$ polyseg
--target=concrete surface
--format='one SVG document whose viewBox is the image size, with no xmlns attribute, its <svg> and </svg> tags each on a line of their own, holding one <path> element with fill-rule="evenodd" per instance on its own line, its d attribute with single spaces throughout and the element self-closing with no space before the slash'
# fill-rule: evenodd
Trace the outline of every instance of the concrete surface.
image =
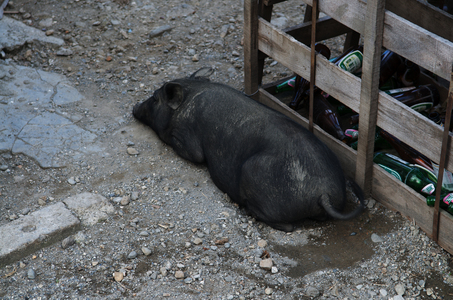
<svg viewBox="0 0 453 300">
<path fill-rule="evenodd" d="M 22 217 L 0 227 L 0 267 L 20 259 L 30 254 L 39 249 L 56 242 L 62 239 L 78 230 L 80 225 L 80 220 L 61 202 L 45 207 L 28 215 Z"/>
<path fill-rule="evenodd" d="M 110 204 L 106 198 L 98 194 L 88 193 L 90 192 L 85 192 L 68 198 L 62 201 L 67 205 L 67 207 L 76 213 L 82 221 L 83 225 L 93 225 L 102 220 L 107 218 L 107 213 L 114 213 L 114 208 L 112 204 Z"/>
</svg>

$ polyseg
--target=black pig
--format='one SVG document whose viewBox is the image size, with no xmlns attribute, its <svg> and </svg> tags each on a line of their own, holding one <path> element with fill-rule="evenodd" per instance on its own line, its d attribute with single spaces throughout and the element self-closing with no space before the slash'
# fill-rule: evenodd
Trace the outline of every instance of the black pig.
<svg viewBox="0 0 453 300">
<path fill-rule="evenodd" d="M 235 202 L 246 209 L 252 216 L 279 230 L 292 231 L 295 224 L 306 218 L 324 218 L 326 214 L 339 219 L 347 219 L 357 216 L 364 208 L 363 196 L 359 187 L 352 181 L 354 190 L 360 201 L 360 206 L 348 214 L 341 214 L 346 202 L 346 179 L 337 158 L 332 151 L 309 131 L 286 116 L 251 99 L 242 93 L 224 84 L 210 82 L 207 78 L 197 76 L 198 71 L 188 78 L 174 80 L 166 83 L 147 100 L 136 105 L 133 110 L 134 117 L 152 128 L 164 142 L 170 145 L 178 155 L 192 162 L 199 163 L 206 163 L 213 182 Z"/>
</svg>

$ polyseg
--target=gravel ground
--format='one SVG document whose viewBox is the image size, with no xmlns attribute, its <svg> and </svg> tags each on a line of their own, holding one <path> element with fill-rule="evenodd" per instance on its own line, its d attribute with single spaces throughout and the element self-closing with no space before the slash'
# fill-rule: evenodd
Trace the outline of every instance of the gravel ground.
<svg viewBox="0 0 453 300">
<path fill-rule="evenodd" d="M 242 1 L 107 0 L 55 1 L 16 1 L 8 9 L 22 12 L 13 17 L 65 40 L 64 50 L 37 43 L 27 45 L 6 55 L 16 63 L 66 75 L 86 98 L 80 104 L 64 106 L 60 109 L 83 116 L 77 125 L 97 134 L 104 151 L 74 162 L 70 167 L 58 169 L 42 169 L 32 160 L 23 155 L 0 154 L 0 225 L 47 205 L 85 191 L 102 194 L 115 206 L 115 213 L 95 225 L 83 227 L 80 232 L 61 243 L 42 249 L 20 261 L 0 269 L 0 298 L 8 299 L 266 299 L 452 299 L 451 256 L 429 239 L 416 225 L 371 200 L 368 210 L 355 220 L 318 222 L 307 221 L 293 233 L 280 232 L 250 218 L 214 186 L 205 167 L 192 164 L 179 158 L 148 129 L 132 119 L 131 111 L 134 104 L 147 98 L 154 89 L 170 79 L 186 76 L 205 65 L 214 67 L 213 79 L 243 90 Z M 304 7 L 301 1 L 289 1 L 275 6 L 273 18 L 282 27 L 302 22 Z M 287 76 L 292 72 L 269 59 L 265 67 L 265 83 Z M 326 42 L 335 55 L 341 52 L 342 37 Z M 150 36 L 155 28 L 168 29 L 160 35 Z M 126 148 L 134 148 L 139 154 L 129 155 Z"/>
</svg>

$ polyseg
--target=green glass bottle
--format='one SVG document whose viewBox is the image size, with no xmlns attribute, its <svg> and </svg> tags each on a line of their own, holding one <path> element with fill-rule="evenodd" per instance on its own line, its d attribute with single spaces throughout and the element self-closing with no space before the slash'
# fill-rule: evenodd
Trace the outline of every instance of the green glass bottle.
<svg viewBox="0 0 453 300">
<path fill-rule="evenodd" d="M 436 183 L 431 180 L 424 175 L 417 167 L 412 166 L 407 162 L 391 154 L 382 152 L 379 152 L 374 155 L 373 161 L 376 163 L 393 176 L 407 185 L 419 193 L 423 195 L 430 195 L 434 193 L 436 187 L 435 186 Z"/>
<path fill-rule="evenodd" d="M 449 194 L 444 194 L 440 196 L 440 200 L 439 207 L 445 210 L 451 214 L 453 215 L 453 193 L 447 193 Z M 434 207 L 435 203 L 435 195 L 429 195 L 431 196 L 427 196 L 426 201 L 428 206 Z"/>
<path fill-rule="evenodd" d="M 290 91 L 294 89 L 295 87 L 296 76 L 294 76 L 294 77 L 276 86 L 275 91 L 275 93 L 281 93 L 286 91 Z"/>
<path fill-rule="evenodd" d="M 375 132 L 374 151 L 377 151 L 387 149 L 391 149 L 392 147 L 390 143 L 382 137 L 380 133 L 381 131 L 382 130 L 378 127 L 377 127 Z M 358 141 L 353 141 L 349 146 L 356 150 L 357 150 Z"/>
</svg>

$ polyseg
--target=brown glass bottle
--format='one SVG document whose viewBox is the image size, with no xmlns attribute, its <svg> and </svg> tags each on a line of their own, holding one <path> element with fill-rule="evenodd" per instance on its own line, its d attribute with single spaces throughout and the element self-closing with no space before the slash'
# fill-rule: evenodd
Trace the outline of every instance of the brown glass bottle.
<svg viewBox="0 0 453 300">
<path fill-rule="evenodd" d="M 334 108 L 326 99 L 320 92 L 314 93 L 313 110 L 313 119 L 314 123 L 320 126 L 324 130 L 328 133 L 340 140 L 344 140 L 346 137 L 341 127 L 336 113 Z"/>
<path fill-rule="evenodd" d="M 386 50 L 381 56 L 380 71 L 379 84 L 379 88 L 381 88 L 391 78 L 393 74 L 395 74 L 400 66 L 403 62 L 400 56 L 397 54 L 389 50 Z"/>
<path fill-rule="evenodd" d="M 295 84 L 295 90 L 294 97 L 288 105 L 291 109 L 297 110 L 302 103 L 309 97 L 310 83 L 309 81 L 305 79 L 298 75 L 297 74 Z M 326 45 L 319 43 L 315 44 L 315 50 L 318 54 L 322 55 L 328 59 L 329 59 L 331 54 L 330 49 Z M 315 87 L 315 92 L 319 88 Z"/>
<path fill-rule="evenodd" d="M 431 84 L 421 86 L 405 92 L 397 94 L 394 94 L 391 96 L 415 110 L 419 112 L 424 111 L 430 108 L 439 104 L 440 98 L 439 93 L 436 87 Z"/>
<path fill-rule="evenodd" d="M 397 75 L 398 81 L 402 83 L 405 86 L 416 86 L 420 76 L 420 67 L 412 62 L 408 60 L 405 60 L 399 67 L 397 71 Z"/>
<path fill-rule="evenodd" d="M 400 157 L 404 160 L 412 164 L 417 164 L 423 166 L 433 172 L 433 167 L 430 159 L 415 149 L 406 144 L 387 132 L 381 129 L 380 135 L 389 142 L 392 146 L 397 152 Z"/>
</svg>

